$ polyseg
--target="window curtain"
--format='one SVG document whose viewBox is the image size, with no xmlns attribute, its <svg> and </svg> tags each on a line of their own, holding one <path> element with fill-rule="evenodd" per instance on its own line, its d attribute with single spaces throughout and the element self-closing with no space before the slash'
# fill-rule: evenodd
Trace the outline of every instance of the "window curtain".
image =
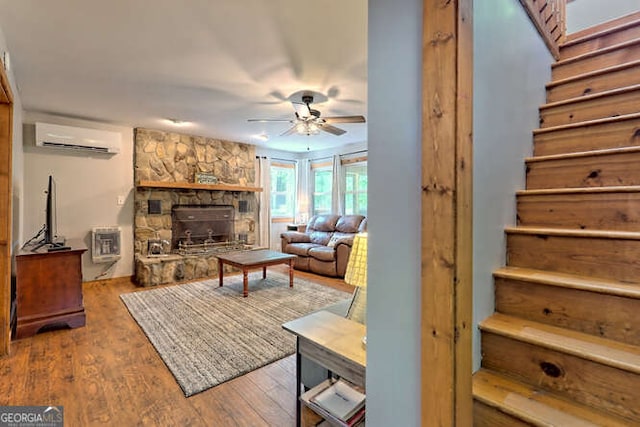
<svg viewBox="0 0 640 427">
<path fill-rule="evenodd" d="M 297 161 L 296 166 L 296 175 L 297 179 L 296 194 L 296 212 L 295 221 L 301 223 L 306 223 L 310 217 L 311 171 L 311 163 L 309 159 L 302 159 Z"/>
<path fill-rule="evenodd" d="M 339 155 L 333 155 L 332 186 L 332 207 L 333 213 L 340 215 L 344 215 L 344 205 L 343 200 L 344 190 L 344 186 L 343 169 L 341 163 L 341 159 Z"/>
<path fill-rule="evenodd" d="M 259 227 L 257 239 L 257 244 L 262 247 L 269 248 L 270 244 L 271 212 L 270 204 L 271 182 L 271 160 L 267 157 L 256 157 L 256 174 L 257 186 L 262 188 L 264 190 L 258 193 L 258 209 Z"/>
</svg>

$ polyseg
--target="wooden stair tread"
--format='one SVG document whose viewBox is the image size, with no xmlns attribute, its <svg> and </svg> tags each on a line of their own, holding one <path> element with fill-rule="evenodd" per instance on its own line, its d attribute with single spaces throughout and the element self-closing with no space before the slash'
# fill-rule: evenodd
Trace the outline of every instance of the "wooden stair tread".
<svg viewBox="0 0 640 427">
<path fill-rule="evenodd" d="M 634 186 L 618 186 L 596 187 L 561 188 L 543 189 L 519 190 L 515 193 L 518 195 L 537 195 L 570 194 L 583 194 L 606 193 L 629 193 L 640 192 L 640 186 L 632 185 Z"/>
<path fill-rule="evenodd" d="M 482 331 L 496 334 L 520 341 L 557 351 L 637 374 L 640 374 L 640 347 L 630 345 L 567 329 L 552 326 L 498 313 L 496 313 L 479 323 L 479 327 Z"/>
<path fill-rule="evenodd" d="M 627 114 L 614 117 L 609 117 L 573 123 L 534 129 L 533 134 L 535 135 L 557 131 L 597 125 L 611 123 L 619 122 L 636 119 L 640 118 L 640 113 L 634 113 L 632 114 Z"/>
<path fill-rule="evenodd" d="M 550 393 L 509 378 L 486 369 L 481 369 L 473 375 L 473 382 L 472 386 L 474 399 L 489 406 L 537 426 L 546 426 L 580 427 L 601 426 L 620 427 L 628 425 L 628 421 L 623 420 L 606 415 L 587 407 L 556 397 Z"/>
<path fill-rule="evenodd" d="M 569 58 L 555 62 L 556 63 L 551 64 L 552 69 L 568 64 L 576 62 L 603 54 L 618 50 L 622 50 L 640 43 L 640 38 L 636 38 L 631 40 L 588 52 Z"/>
<path fill-rule="evenodd" d="M 622 94 L 635 91 L 640 90 L 640 84 L 603 91 L 588 95 L 581 96 L 544 104 L 539 107 L 540 110 L 544 110 L 561 106 L 566 105 L 597 100 L 601 98 Z"/>
<path fill-rule="evenodd" d="M 550 228 L 527 226 L 518 226 L 514 227 L 505 227 L 505 232 L 513 234 L 543 235 L 552 236 L 558 236 L 584 238 L 592 237 L 593 238 L 612 239 L 635 240 L 640 240 L 640 232 L 619 231 L 599 230 L 564 229 L 562 228 Z"/>
<path fill-rule="evenodd" d="M 628 68 L 632 68 L 636 66 L 640 66 L 640 60 L 636 60 L 612 66 L 591 71 L 565 78 L 552 81 L 546 84 L 546 88 L 549 89 L 565 84 L 570 83 L 584 79 L 622 70 Z"/>
<path fill-rule="evenodd" d="M 574 40 L 584 38 L 591 34 L 603 32 L 610 28 L 614 28 L 630 23 L 636 24 L 640 19 L 640 12 L 632 12 L 632 13 L 601 23 L 594 25 L 590 27 L 567 35 L 564 43 L 560 44 L 560 48 L 565 45 L 574 41 Z"/>
<path fill-rule="evenodd" d="M 571 39 L 566 41 L 559 46 L 560 49 L 567 47 L 573 46 L 584 42 L 596 39 L 600 37 L 606 36 L 610 34 L 625 30 L 633 27 L 639 25 L 639 21 L 630 21 L 614 26 L 587 34 L 577 37 Z"/>
<path fill-rule="evenodd" d="M 578 275 L 519 267 L 507 266 L 497 270 L 493 273 L 495 277 L 541 284 L 545 285 L 569 288 L 603 294 L 613 295 L 622 297 L 640 299 L 640 285 L 636 284 L 625 283 L 617 281 Z"/>
<path fill-rule="evenodd" d="M 525 163 L 531 163 L 567 159 L 596 156 L 603 156 L 619 154 L 629 154 L 637 152 L 640 152 L 640 146 L 632 146 L 630 147 L 623 147 L 607 149 L 586 151 L 570 153 L 566 153 L 540 156 L 529 157 L 525 158 Z"/>
</svg>

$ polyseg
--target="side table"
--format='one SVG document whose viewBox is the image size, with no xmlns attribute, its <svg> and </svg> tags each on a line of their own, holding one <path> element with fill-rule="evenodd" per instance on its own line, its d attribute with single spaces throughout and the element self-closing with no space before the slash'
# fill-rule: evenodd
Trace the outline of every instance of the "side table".
<svg viewBox="0 0 640 427">
<path fill-rule="evenodd" d="M 301 419 L 301 403 L 300 399 L 301 391 L 301 359 L 302 355 L 327 369 L 334 374 L 345 379 L 358 386 L 365 387 L 366 362 L 366 350 L 361 340 L 366 334 L 366 329 L 364 325 L 327 311 L 319 311 L 288 322 L 282 325 L 284 329 L 296 335 L 297 340 L 296 363 L 296 425 L 300 427 Z"/>
</svg>

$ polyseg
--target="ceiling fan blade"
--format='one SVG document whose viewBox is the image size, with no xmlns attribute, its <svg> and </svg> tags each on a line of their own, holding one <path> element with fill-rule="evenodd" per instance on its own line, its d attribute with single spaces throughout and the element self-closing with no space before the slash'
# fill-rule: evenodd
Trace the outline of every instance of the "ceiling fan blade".
<svg viewBox="0 0 640 427">
<path fill-rule="evenodd" d="M 297 129 L 296 125 L 294 125 L 279 135 L 282 136 L 286 136 L 291 135 L 295 133 L 297 133 Z"/>
<path fill-rule="evenodd" d="M 248 122 L 292 122 L 291 120 L 285 119 L 248 119 Z"/>
<path fill-rule="evenodd" d="M 303 103 L 296 102 L 292 102 L 292 104 L 295 110 L 299 117 L 304 118 L 311 116 L 311 112 L 308 105 Z"/>
<path fill-rule="evenodd" d="M 326 124 L 319 125 L 319 128 L 324 131 L 332 134 L 338 136 L 342 135 L 347 132 L 346 131 L 342 129 L 336 127 L 325 123 Z"/>
<path fill-rule="evenodd" d="M 324 121 L 327 123 L 365 123 L 366 121 L 364 117 L 365 116 L 339 116 L 335 117 L 323 117 Z"/>
</svg>

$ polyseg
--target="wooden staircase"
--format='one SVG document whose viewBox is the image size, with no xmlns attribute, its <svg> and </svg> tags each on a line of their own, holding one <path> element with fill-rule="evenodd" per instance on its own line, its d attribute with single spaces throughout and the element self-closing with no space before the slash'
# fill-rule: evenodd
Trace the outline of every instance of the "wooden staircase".
<svg viewBox="0 0 640 427">
<path fill-rule="evenodd" d="M 482 335 L 482 367 L 473 377 L 474 426 L 640 426 L 640 16 L 638 12 L 569 36 L 560 49 L 560 59 L 552 67 L 552 81 L 547 86 L 547 104 L 540 107 L 540 128 L 534 131 L 534 156 L 525 160 L 527 176 L 526 190 L 517 192 L 517 226 L 506 228 L 507 266 L 494 272 L 496 313 L 479 324 Z"/>
</svg>

